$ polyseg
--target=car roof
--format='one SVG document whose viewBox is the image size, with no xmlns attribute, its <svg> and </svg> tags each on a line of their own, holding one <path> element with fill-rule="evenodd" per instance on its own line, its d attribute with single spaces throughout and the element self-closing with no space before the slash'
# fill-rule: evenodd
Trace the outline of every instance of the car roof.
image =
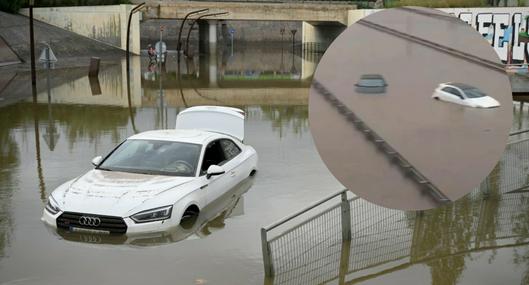
<svg viewBox="0 0 529 285">
<path fill-rule="evenodd" d="M 463 90 L 472 89 L 476 89 L 476 87 L 463 83 L 455 82 L 449 82 L 447 83 L 442 84 L 444 85 L 453 86 L 459 88 Z"/>
<path fill-rule="evenodd" d="M 378 74 L 365 74 L 361 76 L 361 79 L 380 79 L 384 80 L 383 79 L 382 75 Z"/>
<path fill-rule="evenodd" d="M 134 140 L 134 139 L 141 140 L 160 140 L 182 142 L 187 143 L 204 144 L 208 142 L 213 139 L 220 138 L 225 136 L 217 133 L 199 130 L 187 129 L 167 129 L 165 130 L 158 130 L 148 131 L 136 134 L 128 138 Z"/>
</svg>

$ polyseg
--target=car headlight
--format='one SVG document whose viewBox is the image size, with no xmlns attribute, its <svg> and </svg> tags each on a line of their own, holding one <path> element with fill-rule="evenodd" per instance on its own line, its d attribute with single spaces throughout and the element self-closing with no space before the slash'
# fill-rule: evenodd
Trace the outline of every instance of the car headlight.
<svg viewBox="0 0 529 285">
<path fill-rule="evenodd" d="M 54 200 L 52 196 L 49 196 L 47 203 L 45 207 L 45 210 L 49 212 L 50 214 L 54 215 L 61 211 L 59 207 L 58 208 L 58 203 Z"/>
<path fill-rule="evenodd" d="M 135 214 L 129 217 L 135 222 L 138 223 L 143 223 L 147 222 L 158 221 L 168 219 L 171 217 L 172 209 L 172 205 L 168 206 L 166 206 L 152 209 L 140 212 Z"/>
</svg>

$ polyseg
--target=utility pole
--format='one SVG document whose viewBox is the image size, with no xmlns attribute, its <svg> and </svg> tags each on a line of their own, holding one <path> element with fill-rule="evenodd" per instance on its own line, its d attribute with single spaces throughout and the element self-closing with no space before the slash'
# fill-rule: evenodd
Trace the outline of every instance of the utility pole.
<svg viewBox="0 0 529 285">
<path fill-rule="evenodd" d="M 34 31 L 33 12 L 34 0 L 29 0 L 29 6 L 30 28 L 30 47 L 31 69 L 31 77 L 32 91 L 35 98 L 36 100 L 36 75 L 35 60 L 35 56 L 34 35 Z"/>
</svg>

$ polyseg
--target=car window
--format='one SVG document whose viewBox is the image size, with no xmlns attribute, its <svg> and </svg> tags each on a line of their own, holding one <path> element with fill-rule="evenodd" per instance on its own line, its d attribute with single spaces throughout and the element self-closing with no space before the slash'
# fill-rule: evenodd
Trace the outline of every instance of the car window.
<svg viewBox="0 0 529 285">
<path fill-rule="evenodd" d="M 220 141 L 222 147 L 224 151 L 225 156 L 227 160 L 230 160 L 236 156 L 241 152 L 240 148 L 232 141 L 227 139 L 224 139 Z"/>
<path fill-rule="evenodd" d="M 486 96 L 487 95 L 480 90 L 476 88 L 469 88 L 464 90 L 467 98 L 478 98 Z"/>
<path fill-rule="evenodd" d="M 358 83 L 357 85 L 361 87 L 385 87 L 386 85 L 384 80 L 382 79 L 361 79 Z"/>
<path fill-rule="evenodd" d="M 451 94 L 455 95 L 461 98 L 462 98 L 461 94 L 460 93 L 457 89 L 450 87 L 445 87 L 441 90 Z"/>
<path fill-rule="evenodd" d="M 189 176 L 194 176 L 197 165 L 201 147 L 197 144 L 186 143 L 170 141 L 148 140 L 132 139 L 134 140 L 127 140 L 116 148 L 97 168 L 103 170 L 117 171 L 158 175 Z"/>
<path fill-rule="evenodd" d="M 201 169 L 201 175 L 207 174 L 206 173 L 208 168 L 212 165 L 220 165 L 224 164 L 227 160 L 223 149 L 221 145 L 221 141 L 219 140 L 215 140 L 217 141 L 210 142 L 206 147 L 202 164 Z"/>
</svg>

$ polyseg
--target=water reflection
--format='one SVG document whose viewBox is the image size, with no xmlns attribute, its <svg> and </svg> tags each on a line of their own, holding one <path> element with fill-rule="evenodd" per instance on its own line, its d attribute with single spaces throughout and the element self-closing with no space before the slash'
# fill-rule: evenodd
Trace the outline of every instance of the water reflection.
<svg viewBox="0 0 529 285">
<path fill-rule="evenodd" d="M 517 270 L 529 268 L 529 194 L 525 191 L 512 192 L 511 189 L 528 189 L 527 171 L 516 171 L 526 168 L 529 140 L 517 140 L 508 146 L 501 160 L 480 187 L 458 201 L 436 209 L 416 212 L 411 211 L 405 212 L 380 207 L 360 199 L 354 199 L 350 202 L 352 222 L 352 240 L 342 243 L 339 223 L 340 207 L 331 208 L 272 238 L 270 243 L 276 275 L 274 279 L 264 281 L 275 284 L 299 284 L 299 280 L 307 280 L 306 284 L 325 283 L 338 280 L 340 284 L 374 283 L 379 284 L 401 284 L 393 279 L 400 272 L 414 272 L 418 265 L 428 266 L 430 284 L 464 284 L 470 270 L 484 263 L 504 263 L 506 259 L 519 266 Z M 514 283 L 525 284 L 529 270 L 510 276 Z M 312 234 L 309 239 L 304 235 L 318 228 L 318 234 Z M 323 260 L 324 266 L 311 266 Z M 497 257 L 499 250 L 503 250 L 501 257 Z M 422 277 L 417 282 L 426 283 Z"/>
<path fill-rule="evenodd" d="M 6 99 L 1 101 L 0 143 L 0 162 L 1 199 L 3 203 L 0 213 L 1 248 L 5 248 L 11 228 L 10 196 L 18 183 L 16 170 L 21 160 L 27 159 L 36 161 L 36 165 L 32 170 L 36 172 L 39 204 L 43 205 L 49 192 L 68 177 L 73 177 L 78 174 L 74 169 L 86 169 L 92 153 L 105 152 L 131 134 L 144 130 L 174 127 L 175 116 L 182 108 L 189 105 L 208 104 L 237 106 L 245 109 L 250 120 L 269 122 L 273 133 L 282 138 L 288 133 L 300 134 L 308 132 L 307 113 L 307 89 L 310 81 L 302 80 L 298 74 L 304 59 L 285 48 L 267 47 L 261 46 L 255 50 L 237 46 L 232 53 L 220 48 L 218 57 L 196 56 L 182 62 L 181 77 L 177 76 L 175 56 L 169 58 L 165 66 L 149 65 L 147 58 L 131 57 L 129 74 L 126 70 L 125 59 L 103 63 L 98 77 L 88 77 L 84 68 L 57 69 L 48 71 L 50 80 L 46 85 L 46 73 L 40 71 L 36 97 L 32 98 L 28 87 L 29 73 L 23 72 L 16 74 L 0 95 Z M 176 231 L 168 235 L 152 236 L 151 240 L 174 242 L 185 238 L 186 234 L 193 233 L 205 236 L 222 223 L 230 211 L 224 210 L 221 218 L 212 219 L 212 215 L 203 214 L 190 231 Z M 33 150 L 19 157 L 19 147 L 29 134 L 34 137 Z M 129 244 L 142 243 L 140 238 L 122 240 L 110 238 L 103 242 L 118 241 Z M 68 167 L 79 162 L 64 160 L 81 153 L 81 167 Z M 217 84 L 211 84 L 211 65 L 218 65 L 216 76 Z M 63 161 L 59 166 L 49 162 L 51 153 Z M 64 239 L 85 239 L 89 241 L 96 238 L 67 235 Z M 58 169 L 73 169 L 62 174 Z"/>
<path fill-rule="evenodd" d="M 10 214 L 11 208 L 11 196 L 15 185 L 17 184 L 16 177 L 12 171 L 12 169 L 17 168 L 19 164 L 19 148 L 15 139 L 11 133 L 11 129 L 19 123 L 21 113 L 13 115 L 9 112 L 2 111 L 0 114 L 0 195 L 0 257 L 5 256 L 4 249 L 9 244 L 12 219 Z M 3 109 L 13 109 L 13 107 L 6 107 Z"/>
<path fill-rule="evenodd" d="M 179 84 L 176 75 L 176 58 L 169 53 L 166 69 L 152 79 L 144 78 L 148 68 L 147 58 L 131 58 L 130 92 L 127 92 L 124 60 L 103 64 L 99 76 L 101 95 L 94 95 L 85 69 L 53 70 L 49 99 L 44 83 L 39 81 L 37 101 L 34 105 L 28 88 L 29 76 L 17 75 L 19 82 L 5 90 L 0 96 L 8 95 L 9 100 L 0 102 L 0 283 L 38 276 L 39 283 L 66 284 L 78 276 L 86 276 L 75 281 L 79 284 L 91 284 L 102 281 L 85 275 L 85 269 L 90 268 L 101 278 L 132 284 L 150 281 L 145 279 L 155 275 L 161 283 L 174 283 L 175 278 L 190 285 L 198 276 L 217 284 L 262 284 L 261 249 L 258 234 L 259 227 L 292 213 L 292 209 L 298 209 L 341 187 L 322 163 L 313 145 L 308 126 L 308 89 L 310 82 L 304 78 L 309 65 L 315 66 L 320 55 L 307 53 L 302 56 L 289 57 L 289 46 L 285 45 L 282 68 L 280 48 L 273 48 L 265 55 L 235 46 L 233 57 L 224 55 L 225 61 L 225 73 L 220 67 L 217 87 L 201 82 L 199 58 L 195 57 L 192 63 L 182 63 L 182 76 Z M 46 197 L 59 184 L 92 168 L 90 161 L 94 156 L 110 151 L 115 145 L 136 132 L 174 126 L 176 114 L 187 105 L 224 104 L 243 108 L 247 115 L 247 143 L 255 147 L 260 155 L 260 170 L 250 191 L 245 193 L 242 187 L 204 213 L 188 230 L 182 228 L 169 233 L 135 237 L 87 235 L 50 231 L 39 221 Z M 439 212 L 437 217 L 462 233 L 452 235 L 464 239 L 469 233 L 467 229 L 450 220 L 450 216 L 463 216 L 467 212 L 475 219 L 477 211 Z M 512 209 L 513 222 L 520 221 L 512 230 L 522 243 L 526 238 L 528 213 Z M 429 257 L 428 245 L 442 251 L 436 244 L 417 241 L 416 257 Z M 528 248 L 521 246 L 516 248 L 518 264 L 528 263 Z M 229 76 L 255 70 L 250 77 L 236 79 Z M 522 124 L 526 124 L 528 111 L 526 106 L 520 113 Z M 394 243 L 382 249 L 394 252 L 400 247 Z M 292 59 L 300 78 L 290 74 Z M 422 231 L 423 238 L 436 228 L 432 225 Z M 140 262 L 146 264 L 141 271 L 130 271 Z M 439 247 L 450 245 L 448 237 L 434 237 L 445 241 Z M 501 219 L 496 219 L 497 227 L 508 229 Z M 60 271 L 51 260 L 69 260 L 60 264 Z M 386 241 L 395 236 L 381 234 L 379 240 Z M 517 199 L 523 209 L 529 208 L 525 200 Z M 135 248 L 139 250 L 114 250 L 113 244 L 118 244 L 117 248 Z M 432 223 L 436 220 L 425 215 L 423 223 Z M 481 230 L 491 236 L 492 230 L 486 226 Z M 350 256 L 359 256 L 360 250 L 351 250 Z M 262 70 L 256 68 L 261 64 L 271 64 Z M 407 217 L 406 221 L 412 228 L 412 217 Z M 102 253 L 108 263 L 100 263 Z M 163 103 L 160 99 L 160 85 L 163 92 Z M 497 205 L 501 217 L 502 202 Z M 266 78 L 275 71 L 274 79 Z M 367 227 L 370 221 L 364 212 Z M 464 248 L 455 241 L 454 247 Z M 38 169 L 36 157 L 41 161 Z M 113 270 L 107 270 L 110 262 Z M 352 275 L 343 280 L 352 280 Z"/>
<path fill-rule="evenodd" d="M 292 131 L 296 134 L 301 134 L 307 132 L 308 128 L 308 110 L 307 106 L 289 106 L 285 107 L 269 106 L 260 106 L 261 112 L 265 116 L 266 120 L 271 122 L 272 127 L 273 131 L 277 133 L 281 139 L 285 133 L 284 129 L 287 128 Z"/>
<path fill-rule="evenodd" d="M 123 244 L 133 246 L 156 246 L 173 243 L 189 239 L 205 238 L 217 230 L 223 229 L 229 218 L 242 215 L 244 214 L 244 195 L 252 186 L 254 182 L 254 178 L 250 177 L 232 189 L 227 192 L 217 200 L 206 207 L 200 212 L 198 216 L 183 222 L 177 227 L 169 231 L 134 235 L 103 235 L 75 232 L 60 229 L 56 230 L 50 227 L 50 232 L 56 233 L 63 239 L 69 241 L 96 244 Z"/>
</svg>

